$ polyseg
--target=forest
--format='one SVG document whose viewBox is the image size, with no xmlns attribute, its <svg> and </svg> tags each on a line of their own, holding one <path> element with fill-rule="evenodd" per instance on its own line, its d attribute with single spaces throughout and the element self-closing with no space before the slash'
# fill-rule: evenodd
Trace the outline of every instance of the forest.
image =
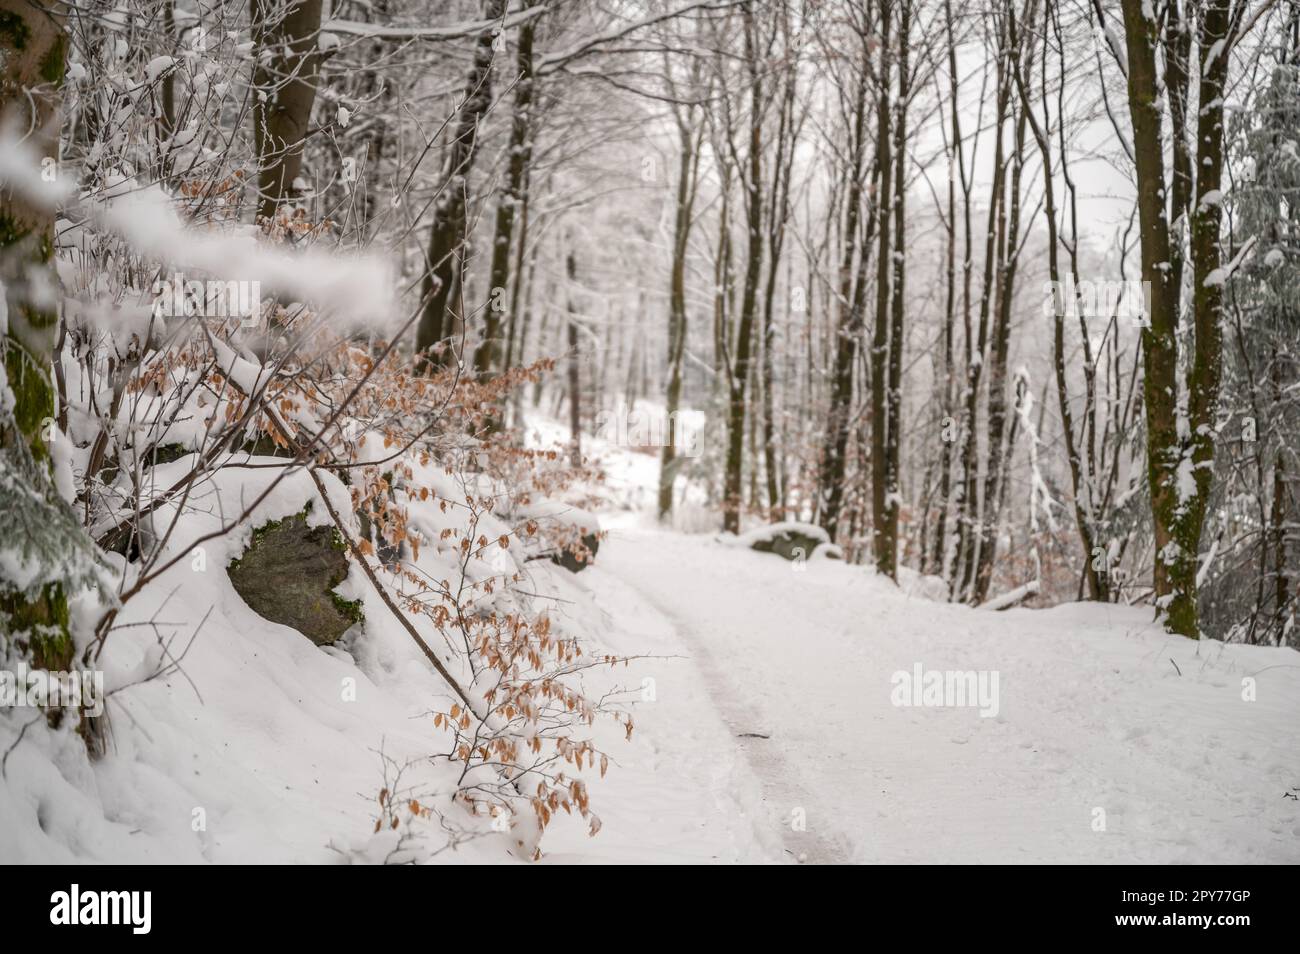
<svg viewBox="0 0 1300 954">
<path fill-rule="evenodd" d="M 443 861 L 451 852 L 541 858 L 543 834 L 578 818 L 585 839 L 603 827 L 590 792 L 671 697 L 666 659 L 691 656 L 690 695 L 711 698 L 748 746 L 772 734 L 756 698 L 785 691 L 801 726 L 817 723 L 814 673 L 846 672 L 843 698 L 883 699 L 885 718 L 924 718 L 922 652 L 897 641 L 912 631 L 981 677 L 978 710 L 1023 723 L 1012 693 L 1057 678 L 1110 736 L 1151 718 L 1172 734 L 1186 721 L 1183 696 L 1112 705 L 1106 670 L 1224 686 L 1238 714 L 1213 718 L 1224 732 L 1259 739 L 1270 814 L 1300 789 L 1293 766 L 1300 646 L 1300 0 L 0 0 L 0 859 L 138 860 L 125 831 L 140 826 L 178 859 Z M 348 736 L 333 815 L 267 796 L 264 823 L 278 832 L 255 851 L 241 816 L 261 799 L 252 780 L 282 757 L 299 785 L 336 746 L 320 727 Z M 1228 827 L 1197 843 L 1202 855 L 1143 854 L 1134 842 L 1093 860 L 1296 860 L 1283 831 L 1262 824 L 1238 859 Z M 815 796 L 786 787 L 799 774 L 793 749 L 784 770 L 728 783 L 779 805 L 783 825 Z M 797 860 L 910 860 L 824 838 Z M 1256 679 L 1278 678 L 1265 724 L 1239 713 Z M 771 860 L 772 837 L 746 835 L 736 860 Z M 617 784 L 661 808 L 660 775 Z M 234 782 L 183 782 L 189 760 Z M 660 861 L 688 854 L 689 838 L 646 849 Z M 791 689 L 778 669 L 807 666 L 808 689 Z M 890 670 L 913 681 L 890 709 Z M 237 770 L 219 750 L 236 739 L 246 755 Z M 1130 806 L 1135 839 L 1156 824 Z"/>
</svg>

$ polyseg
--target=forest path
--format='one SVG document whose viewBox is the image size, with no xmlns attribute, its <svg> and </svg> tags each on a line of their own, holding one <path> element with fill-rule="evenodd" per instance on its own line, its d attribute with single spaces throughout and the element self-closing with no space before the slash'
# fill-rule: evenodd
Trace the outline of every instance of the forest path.
<svg viewBox="0 0 1300 954">
<path fill-rule="evenodd" d="M 1237 647 L 1199 646 L 1155 632 L 1140 609 L 1073 605 L 1040 611 L 980 612 L 910 596 L 865 568 L 814 559 L 801 571 L 777 557 L 722 545 L 709 537 L 616 526 L 587 582 L 599 602 L 613 581 L 635 591 L 671 624 L 708 697 L 674 701 L 672 675 L 659 677 L 659 700 L 675 707 L 667 724 L 722 719 L 762 789 L 759 828 L 780 839 L 791 859 L 813 862 L 980 862 L 1247 861 L 1299 859 L 1300 814 L 1282 804 L 1300 681 L 1294 672 L 1271 671 L 1271 702 L 1242 703 L 1238 686 L 1246 669 L 1266 665 L 1257 654 L 1237 663 Z M 977 707 L 895 706 L 893 676 L 919 665 L 929 670 L 997 673 L 998 712 L 984 718 Z"/>
</svg>

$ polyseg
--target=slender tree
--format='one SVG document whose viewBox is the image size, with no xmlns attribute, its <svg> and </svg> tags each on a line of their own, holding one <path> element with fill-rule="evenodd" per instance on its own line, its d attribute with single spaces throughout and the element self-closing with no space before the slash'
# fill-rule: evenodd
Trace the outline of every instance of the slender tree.
<svg viewBox="0 0 1300 954">
<path fill-rule="evenodd" d="M 1122 6 L 1127 55 L 1128 94 L 1137 187 L 1143 281 L 1150 290 L 1150 316 L 1142 334 L 1147 442 L 1147 466 L 1155 541 L 1154 584 L 1157 604 L 1171 632 L 1199 639 L 1197 588 L 1201 535 L 1213 474 L 1215 418 L 1222 365 L 1223 288 L 1232 269 L 1222 267 L 1220 246 L 1225 90 L 1229 60 L 1247 4 L 1210 0 L 1195 8 L 1197 23 L 1190 23 L 1179 4 L 1168 5 L 1163 35 L 1152 5 L 1141 0 L 1124 0 Z M 1180 356 L 1182 324 L 1181 240 L 1171 234 L 1171 222 L 1186 223 L 1190 227 L 1191 282 L 1189 354 Z M 1186 52 L 1193 29 L 1197 37 L 1195 146 L 1189 144 L 1186 111 L 1192 83 Z M 1163 94 L 1171 119 L 1172 178 L 1166 173 Z M 1165 70 L 1158 69 L 1163 44 Z M 1187 367 L 1186 379 L 1179 381 L 1181 367 Z"/>
<path fill-rule="evenodd" d="M 252 0 L 250 12 L 256 61 L 254 76 L 253 120 L 258 161 L 258 216 L 267 219 L 273 218 L 279 205 L 299 194 L 304 148 L 319 84 L 321 57 L 319 42 L 323 4 L 321 0 Z"/>
<path fill-rule="evenodd" d="M 481 32 L 475 40 L 472 63 L 466 75 L 462 101 L 458 107 L 447 158 L 438 187 L 422 285 L 423 310 L 417 329 L 416 350 L 425 366 L 450 365 L 458 360 L 454 339 L 462 335 L 464 315 L 458 312 L 464 278 L 468 223 L 469 182 L 480 144 L 479 125 L 491 102 L 491 71 L 498 32 Z M 506 0 L 484 0 L 484 18 L 490 21 L 502 20 L 506 9 Z M 447 344 L 436 361 L 432 359 L 432 348 L 440 343 Z"/>
</svg>

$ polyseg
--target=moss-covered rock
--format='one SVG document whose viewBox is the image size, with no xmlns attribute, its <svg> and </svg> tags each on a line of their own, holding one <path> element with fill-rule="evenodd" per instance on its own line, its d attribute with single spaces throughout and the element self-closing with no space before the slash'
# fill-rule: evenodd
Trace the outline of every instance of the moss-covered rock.
<svg viewBox="0 0 1300 954">
<path fill-rule="evenodd" d="M 786 529 L 772 534 L 769 539 L 756 540 L 750 547 L 757 551 L 774 553 L 788 560 L 807 559 L 819 545 L 825 542 L 823 538 L 795 529 Z"/>
<path fill-rule="evenodd" d="M 255 529 L 251 543 L 243 555 L 228 566 L 227 572 L 236 590 L 252 610 L 267 619 L 296 629 L 318 646 L 331 645 L 353 625 L 363 620 L 360 601 L 348 601 L 333 591 L 348 575 L 347 546 L 333 527 L 308 527 L 305 512 Z"/>
<path fill-rule="evenodd" d="M 279 444 L 268 434 L 260 434 L 256 438 L 245 441 L 240 450 L 251 455 L 290 458 L 296 457 L 296 452 L 289 448 Z"/>
</svg>

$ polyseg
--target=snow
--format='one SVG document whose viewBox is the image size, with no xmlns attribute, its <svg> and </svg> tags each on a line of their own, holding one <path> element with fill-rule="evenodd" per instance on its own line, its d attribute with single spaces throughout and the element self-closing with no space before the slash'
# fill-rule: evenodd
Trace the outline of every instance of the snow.
<svg viewBox="0 0 1300 954">
<path fill-rule="evenodd" d="M 1217 537 L 1212 543 L 1208 552 L 1205 556 L 1197 572 L 1196 579 L 1196 586 L 1199 588 L 1204 586 L 1217 555 L 1220 541 Z"/>
<path fill-rule="evenodd" d="M 338 45 L 338 35 L 396 40 L 412 40 L 445 41 L 479 34 L 494 30 L 508 30 L 534 19 L 547 11 L 543 4 L 514 12 L 499 20 L 476 20 L 435 27 L 425 26 L 399 26 L 335 19 L 329 19 L 323 25 L 323 31 L 320 45 L 322 49 L 331 49 Z M 330 46 L 325 45 L 325 37 L 331 37 Z"/>
<path fill-rule="evenodd" d="M 1108 47 L 1120 66 L 1122 72 L 1126 73 L 1128 68 L 1126 51 L 1124 43 L 1110 24 L 1106 23 L 1102 27 Z"/>
<path fill-rule="evenodd" d="M 1215 189 L 1207 191 L 1201 198 L 1200 203 L 1201 207 L 1203 208 L 1222 204 L 1224 197 L 1222 190 Z"/>
<path fill-rule="evenodd" d="M 125 238 L 137 253 L 161 262 L 189 277 L 206 276 L 252 282 L 295 298 L 314 301 L 322 310 L 328 310 L 343 327 L 386 327 L 392 323 L 393 282 L 390 265 L 377 256 L 354 256 L 317 250 L 285 251 L 258 240 L 255 229 L 201 230 L 188 227 L 178 215 L 171 197 L 157 185 L 143 186 L 127 175 L 113 175 L 92 202 L 75 199 L 71 182 L 46 181 L 40 176 L 41 163 L 29 145 L 0 129 L 0 181 L 40 207 L 58 207 L 65 216 L 73 209 L 92 225 Z M 85 225 L 59 231 L 60 245 L 76 246 L 81 243 L 75 234 Z"/>
<path fill-rule="evenodd" d="M 351 577 L 340 587 L 343 596 L 365 596 L 366 631 L 325 652 L 294 631 L 260 618 L 240 600 L 223 569 L 241 551 L 255 525 L 298 512 L 315 495 L 306 471 L 289 472 L 241 531 L 206 543 L 203 561 L 183 560 L 129 606 L 128 627 L 113 631 L 102 660 L 110 701 L 114 748 L 110 756 L 91 765 L 78 738 L 68 732 L 53 732 L 37 719 L 11 754 L 0 792 L 0 858 L 7 862 L 111 861 L 132 863 L 241 862 L 334 862 L 367 857 L 377 793 L 385 783 L 380 754 L 408 766 L 402 782 L 421 792 L 448 789 L 456 773 L 427 761 L 436 740 L 420 714 L 450 697 L 374 596 Z M 223 471 L 217 485 L 201 489 L 170 547 L 180 549 L 275 480 L 277 470 Z M 457 821 L 472 837 L 454 856 L 464 861 L 507 859 L 506 837 L 488 830 L 485 821 L 465 815 Z M 172 641 L 169 658 L 181 657 L 183 673 L 149 680 L 163 656 L 152 622 Z M 9 712 L 0 718 L 0 739 L 7 749 L 22 726 Z M 435 850 L 444 840 L 436 821 L 415 835 Z M 160 467 L 160 486 L 184 472 L 188 458 Z M 334 505 L 350 511 L 346 489 L 327 474 Z M 307 517 L 312 525 L 328 521 L 319 500 Z"/>
<path fill-rule="evenodd" d="M 1190 451 L 1179 459 L 1176 475 L 1176 487 L 1179 501 L 1184 504 L 1193 499 L 1197 493 L 1197 488 L 1195 480 L 1195 467 Z"/>
<path fill-rule="evenodd" d="M 173 58 L 169 56 L 158 56 L 149 61 L 145 68 L 145 72 L 148 83 L 152 84 L 160 77 L 173 68 L 175 62 Z"/>
<path fill-rule="evenodd" d="M 1038 593 L 1040 589 L 1040 581 L 1035 579 L 1010 590 L 981 604 L 978 608 L 987 611 L 999 611 L 1010 607 Z"/>
<path fill-rule="evenodd" d="M 829 542 L 829 537 L 824 529 L 815 525 L 793 521 L 784 521 L 773 524 L 759 527 L 738 536 L 729 541 L 724 541 L 724 545 L 733 545 L 745 548 L 752 548 L 756 543 L 769 542 L 779 536 L 786 534 L 797 534 L 810 537 L 824 543 Z"/>
<path fill-rule="evenodd" d="M 687 642 L 680 627 L 643 593 L 644 583 L 626 580 L 622 567 L 606 568 L 603 547 L 594 565 L 575 577 L 553 578 L 565 586 L 555 591 L 573 602 L 565 615 L 597 613 L 609 651 L 647 656 L 607 678 L 606 686 L 623 688 L 637 728 L 628 742 L 617 731 L 597 738 L 612 755 L 609 774 L 592 784 L 593 799 L 599 798 L 604 825 L 598 837 L 588 838 L 581 825 L 559 822 L 546 834 L 544 864 L 613 862 L 698 863 L 710 862 L 769 863 L 783 859 L 780 834 L 767 826 L 759 779 L 735 736 L 735 730 L 710 700 L 712 673 L 698 646 Z M 627 537 L 621 537 L 619 550 L 628 549 Z"/>
<path fill-rule="evenodd" d="M 825 529 L 813 524 L 795 521 L 782 521 L 773 524 L 760 526 L 739 535 L 724 533 L 718 536 L 717 541 L 724 546 L 752 549 L 759 543 L 768 543 L 780 536 L 789 535 L 805 536 L 818 541 L 807 558 L 820 558 L 843 559 L 843 549 L 830 541 Z M 798 565 L 802 566 L 802 557 Z"/>
<path fill-rule="evenodd" d="M 754 837 L 780 836 L 786 860 L 909 863 L 1082 863 L 1295 862 L 1300 859 L 1300 819 L 1283 793 L 1297 786 L 1295 720 L 1300 714 L 1300 675 L 1292 650 L 1192 642 L 1163 633 L 1144 609 L 1074 603 L 1047 610 L 1010 609 L 997 615 L 909 597 L 865 568 L 821 560 L 794 574 L 790 564 L 702 538 L 627 525 L 613 530 L 588 578 L 601 605 L 618 607 L 618 595 L 631 586 L 657 611 L 658 623 L 637 614 L 640 631 L 669 625 L 690 656 L 659 677 L 660 696 L 693 668 L 703 674 L 709 695 L 673 712 L 675 727 L 705 724 L 719 712 L 745 758 L 719 775 L 718 797 L 735 799 L 751 773 L 761 781 L 763 811 Z M 981 719 L 978 708 L 894 707 L 892 675 L 919 665 L 929 670 L 999 673 L 1001 698 L 997 717 Z M 1258 683 L 1257 701 L 1243 700 L 1243 679 Z M 654 860 L 652 845 L 640 846 L 634 860 Z M 1106 830 L 1094 831 L 1095 810 L 1103 809 Z M 655 791 L 642 791 L 646 811 L 653 811 Z M 726 842 L 721 821 L 709 837 Z M 807 831 L 792 829 L 801 812 Z"/>
<path fill-rule="evenodd" d="M 1204 287 L 1224 286 L 1242 263 L 1252 253 L 1257 241 L 1257 236 L 1251 236 L 1237 251 L 1229 262 L 1225 265 L 1211 270 L 1202 283 Z"/>
<path fill-rule="evenodd" d="M 1227 42 L 1226 38 L 1219 38 L 1212 43 L 1208 51 L 1204 54 L 1201 72 L 1203 77 L 1208 75 L 1215 62 L 1222 53 Z"/>
<path fill-rule="evenodd" d="M 1102 603 L 984 612 L 927 598 L 932 580 L 905 573 L 902 588 L 866 568 L 828 559 L 795 565 L 722 538 L 660 529 L 647 514 L 657 475 L 652 458 L 593 440 L 586 443 L 612 474 L 599 524 L 609 533 L 593 566 L 574 576 L 543 562 L 529 562 L 529 587 L 593 652 L 635 656 L 626 666 L 583 674 L 584 692 L 614 701 L 636 720 L 630 741 L 616 724 L 596 722 L 593 739 L 610 758 L 609 771 L 588 783 L 603 827 L 594 839 L 581 819 L 560 816 L 543 839 L 543 864 L 616 862 L 1293 863 L 1300 861 L 1300 817 L 1283 793 L 1295 788 L 1300 674 L 1292 650 L 1190 641 L 1164 633 L 1145 610 Z M 183 528 L 168 545 L 176 553 L 280 479 L 239 532 L 206 543 L 205 570 L 185 558 L 130 604 L 103 657 L 115 748 L 92 764 L 77 737 L 11 710 L 0 714 L 0 749 L 12 749 L 0 788 L 0 860 L 7 862 L 513 862 L 506 836 L 456 808 L 447 817 L 463 838 L 451 851 L 436 820 L 373 835 L 377 793 L 395 764 L 406 766 L 401 782 L 423 799 L 453 786 L 448 766 L 428 761 L 440 742 L 424 715 L 451 695 L 355 570 L 339 591 L 365 600 L 366 623 L 327 651 L 251 612 L 221 569 L 263 521 L 299 512 L 317 493 L 305 470 L 265 467 L 227 470 L 195 492 Z M 965 703 L 895 690 L 914 673 L 981 688 Z M 436 572 L 441 509 L 430 505 L 412 516 L 431 541 L 419 557 L 424 573 Z M 416 475 L 448 497 L 460 486 L 436 464 Z M 187 458 L 157 466 L 156 485 L 167 486 L 190 465 Z M 349 515 L 346 487 L 322 476 L 335 509 Z M 73 607 L 77 619 L 93 618 L 97 604 L 86 598 Z M 182 652 L 182 671 L 149 677 Z M 318 500 L 307 516 L 313 524 L 328 520 Z M 531 430 L 556 436 L 563 428 L 543 422 Z M 565 517 L 563 504 L 538 505 Z"/>
</svg>

